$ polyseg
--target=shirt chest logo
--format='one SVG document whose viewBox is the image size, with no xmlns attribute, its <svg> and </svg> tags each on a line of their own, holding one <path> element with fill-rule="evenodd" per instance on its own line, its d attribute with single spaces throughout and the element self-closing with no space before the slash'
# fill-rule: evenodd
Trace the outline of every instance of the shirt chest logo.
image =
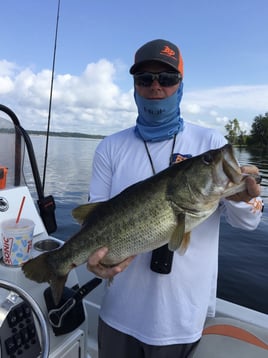
<svg viewBox="0 0 268 358">
<path fill-rule="evenodd" d="M 190 154 L 185 154 L 177 153 L 173 153 L 172 155 L 172 159 L 171 163 L 173 164 L 178 163 L 187 159 L 191 158 L 193 156 Z"/>
</svg>

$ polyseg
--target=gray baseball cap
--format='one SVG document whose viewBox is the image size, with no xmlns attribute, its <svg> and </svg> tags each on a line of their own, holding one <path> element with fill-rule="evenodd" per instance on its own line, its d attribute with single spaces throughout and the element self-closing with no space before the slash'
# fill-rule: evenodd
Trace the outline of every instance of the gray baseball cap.
<svg viewBox="0 0 268 358">
<path fill-rule="evenodd" d="M 143 64 L 147 62 L 154 61 L 161 62 L 167 64 L 177 71 L 183 76 L 183 60 L 179 48 L 174 44 L 168 41 L 162 39 L 159 39 L 148 42 L 138 49 L 135 55 L 134 63 L 130 69 L 130 73 L 133 74 L 137 72 L 139 67 Z"/>
</svg>

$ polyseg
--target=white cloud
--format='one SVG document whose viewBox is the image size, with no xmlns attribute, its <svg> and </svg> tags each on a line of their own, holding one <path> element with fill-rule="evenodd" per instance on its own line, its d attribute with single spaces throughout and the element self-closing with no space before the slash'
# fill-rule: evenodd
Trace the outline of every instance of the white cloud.
<svg viewBox="0 0 268 358">
<path fill-rule="evenodd" d="M 98 62 L 89 64 L 84 71 L 79 77 L 68 74 L 55 74 L 54 81 L 51 121 L 51 129 L 57 131 L 74 131 L 88 133 L 107 134 L 134 124 L 136 116 L 132 90 L 123 93 L 115 83 L 116 67 L 111 63 L 103 59 Z M 51 81 L 51 71 L 45 70 L 35 74 L 30 68 L 24 69 L 17 73 L 16 71 L 7 71 L 8 66 L 5 62 L 0 73 L 6 74 L 0 78 L 0 84 L 1 102 L 5 105 L 9 106 L 18 116 L 23 126 L 27 129 L 36 129 L 45 130 L 48 114 L 48 110 Z M 10 64 L 11 70 L 14 64 Z"/>
<path fill-rule="evenodd" d="M 55 73 L 51 119 L 51 130 L 60 131 L 74 131 L 95 134 L 108 134 L 135 124 L 136 114 L 136 108 L 133 97 L 132 81 L 129 77 L 129 91 L 123 91 L 119 86 L 122 69 L 122 63 L 112 63 L 104 58 L 96 63 L 89 63 L 80 77 L 69 74 Z M 235 86 L 204 89 L 198 89 L 194 91 L 185 91 L 181 107 L 184 119 L 208 127 L 215 127 L 224 132 L 224 126 L 230 119 L 237 118 L 242 129 L 249 131 L 254 118 L 257 114 L 263 114 L 267 112 L 268 84 L 258 86 Z M 45 69 L 37 73 L 29 68 L 20 69 L 18 65 L 2 60 L 0 64 L 0 85 L 1 103 L 9 107 L 15 112 L 26 129 L 34 129 L 45 130 L 47 121 L 51 78 L 51 71 Z"/>
<path fill-rule="evenodd" d="M 218 112 L 214 110 L 211 110 L 209 114 L 214 117 L 218 116 Z"/>
<path fill-rule="evenodd" d="M 245 86 L 230 86 L 206 89 L 202 89 L 186 92 L 183 99 L 183 114 L 185 119 L 188 119 L 193 122 L 204 123 L 204 125 L 217 128 L 223 132 L 225 124 L 230 120 L 237 118 L 239 121 L 241 129 L 245 130 L 249 132 L 254 119 L 259 114 L 265 114 L 268 110 L 268 105 L 267 101 L 268 97 L 268 83 L 267 85 Z M 195 113 L 190 109 L 199 106 L 199 112 Z"/>
<path fill-rule="evenodd" d="M 210 108 L 214 107 L 216 112 L 219 109 L 229 108 L 238 109 L 245 107 L 251 110 L 256 110 L 256 108 L 267 108 L 268 83 L 267 85 L 262 85 L 254 86 L 250 85 L 246 86 L 229 86 L 209 89 L 205 89 L 193 91 L 187 93 L 187 101 L 198 101 L 201 107 Z"/>
<path fill-rule="evenodd" d="M 12 92 L 14 85 L 11 79 L 7 76 L 0 76 L 0 94 L 4 94 Z"/>
<path fill-rule="evenodd" d="M 201 112 L 201 108 L 199 104 L 195 103 L 191 103 L 185 104 L 182 101 L 182 106 L 184 106 L 185 113 L 186 112 L 194 114 L 197 114 Z"/>
<path fill-rule="evenodd" d="M 0 77 L 11 76 L 18 68 L 18 66 L 14 63 L 6 61 L 8 60 L 2 59 L 4 60 L 0 60 Z"/>
</svg>

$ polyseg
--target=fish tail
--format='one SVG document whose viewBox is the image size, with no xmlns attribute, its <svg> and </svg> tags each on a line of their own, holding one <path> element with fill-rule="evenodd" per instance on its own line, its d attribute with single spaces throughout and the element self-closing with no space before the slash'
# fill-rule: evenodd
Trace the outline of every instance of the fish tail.
<svg viewBox="0 0 268 358">
<path fill-rule="evenodd" d="M 64 288 L 65 287 L 65 283 L 67 279 L 68 275 L 64 275 L 66 276 L 54 276 L 54 277 L 50 282 L 51 291 L 52 295 L 55 305 L 58 305 L 62 297 Z"/>
<path fill-rule="evenodd" d="M 27 278 L 34 281 L 39 282 L 37 283 L 48 282 L 50 285 L 53 299 L 55 304 L 57 305 L 61 299 L 66 280 L 68 276 L 68 272 L 64 275 L 57 274 L 55 269 L 50 262 L 49 258 L 52 253 L 45 253 L 40 255 L 35 258 L 29 260 L 22 265 L 22 270 Z"/>
</svg>

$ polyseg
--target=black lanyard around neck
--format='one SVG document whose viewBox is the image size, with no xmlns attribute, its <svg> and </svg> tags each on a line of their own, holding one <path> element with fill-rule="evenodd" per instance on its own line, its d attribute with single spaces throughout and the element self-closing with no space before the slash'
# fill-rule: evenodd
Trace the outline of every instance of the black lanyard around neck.
<svg viewBox="0 0 268 358">
<path fill-rule="evenodd" d="M 152 171 L 155 176 L 156 172 L 153 162 L 148 146 L 147 142 L 144 139 L 144 143 L 147 154 L 151 165 Z M 176 133 L 173 138 L 173 140 L 171 152 L 169 160 L 169 166 L 173 165 L 172 164 L 172 159 L 175 145 L 176 141 Z"/>
<path fill-rule="evenodd" d="M 157 273 L 164 274 L 168 274 L 171 272 L 174 252 L 170 251 L 168 247 L 168 243 L 163 246 L 153 250 L 151 260 L 150 267 L 152 271 Z M 147 144 L 145 140 L 144 143 L 146 150 L 152 169 L 154 176 L 156 173 L 155 168 L 153 162 L 153 161 Z M 176 141 L 176 133 L 173 138 L 173 141 L 172 148 L 169 160 L 169 166 L 171 166 L 173 161 L 173 154 Z"/>
</svg>

